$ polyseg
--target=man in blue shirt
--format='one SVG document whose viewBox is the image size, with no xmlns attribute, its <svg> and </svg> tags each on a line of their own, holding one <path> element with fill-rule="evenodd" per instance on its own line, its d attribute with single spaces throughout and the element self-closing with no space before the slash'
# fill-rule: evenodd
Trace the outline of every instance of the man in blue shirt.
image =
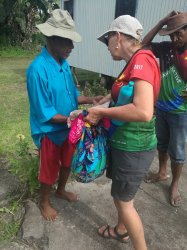
<svg viewBox="0 0 187 250">
<path fill-rule="evenodd" d="M 57 211 L 50 205 L 49 196 L 51 187 L 59 176 L 58 186 L 56 192 L 56 196 L 71 201 L 79 199 L 75 193 L 65 191 L 66 183 L 69 177 L 71 162 L 75 148 L 69 144 L 67 139 L 69 131 L 67 124 L 67 119 L 71 111 L 78 109 L 78 104 L 95 103 L 101 99 L 101 96 L 94 97 L 89 97 L 81 96 L 74 84 L 70 67 L 66 59 L 70 54 L 73 48 L 73 41 L 77 42 L 81 42 L 81 36 L 75 30 L 75 24 L 68 12 L 60 9 L 57 9 L 52 12 L 51 17 L 44 23 L 36 26 L 46 37 L 47 42 L 41 53 L 36 57 L 27 70 L 27 87 L 30 106 L 30 118 L 31 134 L 34 142 L 40 151 L 40 167 L 39 180 L 41 184 L 41 199 L 40 206 L 41 212 L 45 219 L 52 221 L 56 219 L 57 215 Z"/>
</svg>

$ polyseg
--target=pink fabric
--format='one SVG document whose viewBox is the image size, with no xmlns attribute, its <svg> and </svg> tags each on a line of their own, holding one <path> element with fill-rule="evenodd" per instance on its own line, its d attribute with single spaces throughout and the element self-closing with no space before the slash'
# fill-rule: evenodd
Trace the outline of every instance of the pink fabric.
<svg viewBox="0 0 187 250">
<path fill-rule="evenodd" d="M 111 122 L 109 118 L 102 118 L 101 121 L 103 125 L 106 129 L 109 129 L 111 124 Z"/>
<path fill-rule="evenodd" d="M 83 116 L 81 113 L 78 117 L 77 117 L 72 121 L 71 122 L 71 129 L 69 135 L 69 140 L 72 144 L 76 144 L 79 140 L 81 137 L 84 125 Z"/>
<path fill-rule="evenodd" d="M 80 139 L 82 135 L 84 124 L 83 115 L 81 114 L 79 115 L 75 118 L 75 119 L 71 121 L 71 127 L 70 132 L 68 137 L 69 141 L 73 144 L 76 144 Z M 101 122 L 106 129 L 109 129 L 111 124 L 110 119 L 106 118 L 102 118 L 101 121 Z"/>
</svg>

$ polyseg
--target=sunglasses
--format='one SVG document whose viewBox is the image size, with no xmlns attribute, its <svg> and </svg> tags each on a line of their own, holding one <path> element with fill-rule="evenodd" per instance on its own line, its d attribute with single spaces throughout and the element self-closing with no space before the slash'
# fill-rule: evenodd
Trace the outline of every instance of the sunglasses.
<svg viewBox="0 0 187 250">
<path fill-rule="evenodd" d="M 116 35 L 116 31 L 111 31 L 113 32 L 109 32 L 104 38 L 105 40 L 105 44 L 108 46 L 109 39 L 114 36 Z"/>
</svg>

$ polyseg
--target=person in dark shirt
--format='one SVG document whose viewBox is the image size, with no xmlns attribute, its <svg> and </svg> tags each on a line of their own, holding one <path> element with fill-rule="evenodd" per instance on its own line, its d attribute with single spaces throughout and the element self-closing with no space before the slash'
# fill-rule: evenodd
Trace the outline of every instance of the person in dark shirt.
<svg viewBox="0 0 187 250">
<path fill-rule="evenodd" d="M 182 200 L 178 189 L 180 176 L 181 176 L 182 168 L 185 162 L 185 150 L 187 135 L 187 101 L 186 97 L 187 89 L 187 12 L 181 13 L 173 11 L 159 22 L 143 39 L 143 43 L 147 45 L 151 45 L 153 52 L 160 61 L 160 66 L 162 74 L 162 80 L 160 92 L 156 106 L 156 129 L 158 142 L 159 164 L 159 169 L 158 173 L 152 173 L 146 178 L 145 182 L 154 182 L 166 180 L 170 177 L 167 172 L 167 161 L 170 156 L 171 163 L 172 181 L 170 187 L 170 192 L 169 197 L 171 205 L 176 206 L 180 206 Z M 170 35 L 171 42 L 150 43 L 158 32 L 162 36 Z M 162 28 L 165 24 L 166 28 Z"/>
</svg>

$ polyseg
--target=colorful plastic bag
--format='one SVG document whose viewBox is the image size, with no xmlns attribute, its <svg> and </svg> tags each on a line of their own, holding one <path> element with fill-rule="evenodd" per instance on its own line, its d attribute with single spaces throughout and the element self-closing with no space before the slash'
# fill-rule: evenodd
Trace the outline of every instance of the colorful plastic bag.
<svg viewBox="0 0 187 250">
<path fill-rule="evenodd" d="M 106 168 L 106 158 L 108 147 L 107 139 L 108 137 L 108 132 L 106 128 L 104 126 L 102 122 L 101 122 L 96 126 L 92 126 L 85 122 L 80 140 L 78 142 L 77 146 L 72 162 L 72 171 L 73 175 L 78 182 L 86 183 L 90 182 L 94 180 L 103 174 Z"/>
</svg>

